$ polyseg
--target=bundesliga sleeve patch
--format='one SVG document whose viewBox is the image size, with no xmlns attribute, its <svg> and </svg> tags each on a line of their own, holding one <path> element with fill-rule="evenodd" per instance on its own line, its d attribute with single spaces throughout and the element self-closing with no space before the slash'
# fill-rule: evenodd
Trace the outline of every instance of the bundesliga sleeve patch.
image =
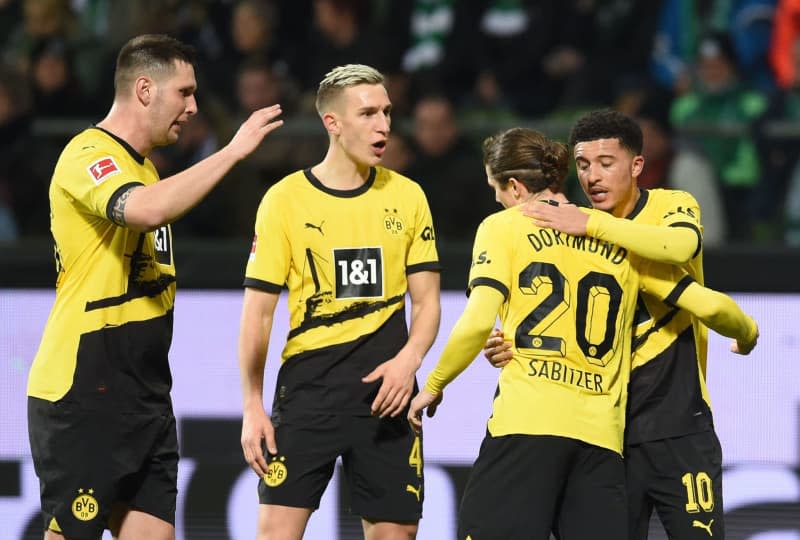
<svg viewBox="0 0 800 540">
<path fill-rule="evenodd" d="M 248 260 L 250 261 L 255 260 L 256 256 L 257 240 L 257 235 L 254 235 Z"/>
<path fill-rule="evenodd" d="M 120 172 L 122 172 L 112 157 L 108 156 L 100 159 L 90 165 L 87 169 L 95 184 L 99 185 L 112 176 Z"/>
</svg>

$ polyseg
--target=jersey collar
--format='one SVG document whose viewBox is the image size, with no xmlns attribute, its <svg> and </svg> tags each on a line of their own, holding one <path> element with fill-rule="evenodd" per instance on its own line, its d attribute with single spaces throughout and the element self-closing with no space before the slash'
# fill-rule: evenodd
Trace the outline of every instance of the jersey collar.
<svg viewBox="0 0 800 540">
<path fill-rule="evenodd" d="M 101 131 L 113 139 L 124 148 L 139 165 L 143 165 L 145 160 L 144 156 L 140 154 L 129 144 L 124 140 L 116 135 L 99 126 L 91 126 L 91 128 L 96 129 Z"/>
<path fill-rule="evenodd" d="M 640 196 L 634 208 L 631 212 L 626 218 L 632 220 L 642 211 L 647 202 L 649 195 L 648 191 L 640 188 L 639 190 Z"/>
<path fill-rule="evenodd" d="M 376 168 L 371 166 L 369 175 L 365 183 L 361 186 L 357 188 L 349 190 L 339 190 L 330 188 L 326 186 L 317 178 L 313 175 L 310 168 L 304 170 L 303 172 L 308 180 L 313 186 L 322 191 L 333 196 L 345 198 L 350 198 L 358 196 L 368 191 L 373 184 L 376 176 Z"/>
</svg>

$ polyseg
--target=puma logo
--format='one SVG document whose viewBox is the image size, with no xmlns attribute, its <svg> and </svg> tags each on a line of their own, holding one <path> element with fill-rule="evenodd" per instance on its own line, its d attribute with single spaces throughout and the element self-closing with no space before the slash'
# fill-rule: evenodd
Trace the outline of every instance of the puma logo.
<svg viewBox="0 0 800 540">
<path fill-rule="evenodd" d="M 709 536 L 713 536 L 713 534 L 711 530 L 711 525 L 713 524 L 714 520 L 715 519 L 711 519 L 707 525 L 702 522 L 698 520 L 693 520 L 692 525 L 692 527 L 696 527 L 704 529 L 708 532 Z"/>
<path fill-rule="evenodd" d="M 418 502 L 420 501 L 420 496 L 422 487 L 420 484 L 420 488 L 416 488 L 409 484 L 407 484 L 406 487 L 406 491 L 415 495 Z"/>
<path fill-rule="evenodd" d="M 319 226 L 307 222 L 304 224 L 306 229 L 313 229 L 317 230 L 321 233 L 320 234 L 324 236 L 324 231 L 323 233 L 322 227 L 324 224 L 324 219 L 319 225 Z"/>
</svg>

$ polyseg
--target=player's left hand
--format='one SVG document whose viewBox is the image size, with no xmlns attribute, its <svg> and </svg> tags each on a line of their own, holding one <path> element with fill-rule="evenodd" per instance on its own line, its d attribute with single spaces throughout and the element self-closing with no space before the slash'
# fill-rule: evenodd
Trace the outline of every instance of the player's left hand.
<svg viewBox="0 0 800 540">
<path fill-rule="evenodd" d="M 534 223 L 540 227 L 548 227 L 569 234 L 576 236 L 582 236 L 586 234 L 589 215 L 573 204 L 566 204 L 562 203 L 557 205 L 550 204 L 545 201 L 532 201 L 524 204 L 522 210 L 525 215 L 534 219 Z"/>
<path fill-rule="evenodd" d="M 363 378 L 361 382 L 370 383 L 383 379 L 377 395 L 371 406 L 371 411 L 373 415 L 381 417 L 389 416 L 394 417 L 401 413 L 409 402 L 413 390 L 415 373 L 420 363 L 414 359 L 410 352 L 401 350 L 395 357 L 381 364 Z"/>
<path fill-rule="evenodd" d="M 443 393 L 436 395 L 432 394 L 424 388 L 413 399 L 410 406 L 407 418 L 412 428 L 417 434 L 421 433 L 422 427 L 422 410 L 427 408 L 426 414 L 429 418 L 433 417 L 439 404 L 443 401 Z"/>
</svg>

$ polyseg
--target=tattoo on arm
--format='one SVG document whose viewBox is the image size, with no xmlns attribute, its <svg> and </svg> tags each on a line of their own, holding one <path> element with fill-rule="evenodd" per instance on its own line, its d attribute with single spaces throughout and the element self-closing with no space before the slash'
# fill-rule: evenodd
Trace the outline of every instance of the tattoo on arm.
<svg viewBox="0 0 800 540">
<path fill-rule="evenodd" d="M 125 215 L 125 208 L 130 194 L 135 188 L 131 188 L 119 195 L 114 203 L 109 218 L 116 224 L 123 227 L 126 226 Z"/>
</svg>

